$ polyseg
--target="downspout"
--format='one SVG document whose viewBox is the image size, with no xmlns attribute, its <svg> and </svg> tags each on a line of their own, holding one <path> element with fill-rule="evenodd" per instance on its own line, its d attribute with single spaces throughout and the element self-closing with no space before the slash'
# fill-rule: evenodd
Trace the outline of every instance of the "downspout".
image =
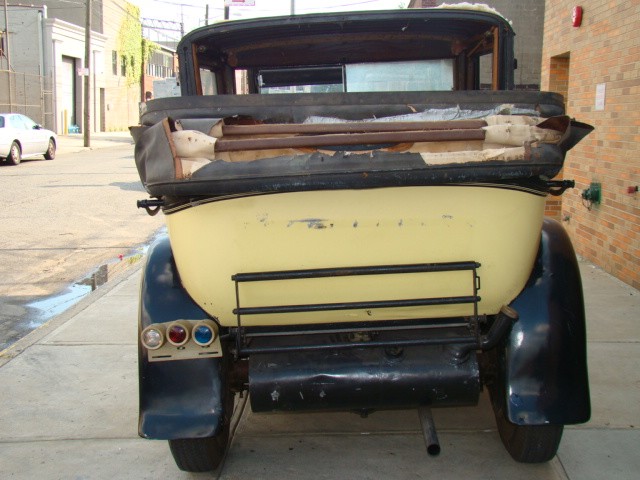
<svg viewBox="0 0 640 480">
<path fill-rule="evenodd" d="M 41 47 L 39 52 L 39 56 L 40 68 L 41 75 L 44 75 L 45 70 L 44 51 L 44 21 L 47 17 L 47 6 L 43 6 L 38 10 L 39 16 L 39 20 L 38 37 L 39 43 Z"/>
<path fill-rule="evenodd" d="M 56 42 L 53 38 L 53 26 L 51 26 L 51 52 L 52 74 L 52 92 L 53 96 L 52 107 L 54 120 L 53 124 L 55 133 L 64 133 L 59 130 L 60 127 L 59 122 L 58 110 L 59 104 L 58 105 L 57 86 L 57 55 Z"/>
<path fill-rule="evenodd" d="M 44 18 L 46 18 L 46 6 L 44 6 L 38 10 L 38 33 L 39 55 L 39 70 L 41 89 L 41 113 L 40 124 L 47 126 L 45 113 L 46 109 L 45 94 L 45 77 L 44 54 L 44 37 L 43 33 L 44 25 Z"/>
<path fill-rule="evenodd" d="M 8 9 L 7 0 L 4 0 L 5 31 L 6 43 L 6 48 L 5 57 L 7 60 L 7 74 L 8 84 L 9 106 L 9 113 L 13 112 L 12 94 L 11 77 L 11 60 L 10 51 L 9 30 L 8 13 Z"/>
</svg>

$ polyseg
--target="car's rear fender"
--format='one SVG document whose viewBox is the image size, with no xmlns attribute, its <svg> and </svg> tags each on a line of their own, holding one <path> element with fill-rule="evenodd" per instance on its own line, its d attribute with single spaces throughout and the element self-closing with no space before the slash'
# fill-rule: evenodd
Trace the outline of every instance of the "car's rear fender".
<svg viewBox="0 0 640 480">
<path fill-rule="evenodd" d="M 195 438 L 212 436 L 217 433 L 223 422 L 223 385 L 222 358 L 149 362 L 144 348 L 138 338 L 139 352 L 139 433 L 141 437 L 161 439 Z M 139 321 L 141 331 L 150 324 L 168 322 L 181 319 L 209 319 L 208 315 L 195 304 L 180 285 L 168 238 L 164 237 L 155 243 L 150 249 L 141 285 Z"/>
<path fill-rule="evenodd" d="M 525 288 L 511 305 L 519 314 L 519 320 L 515 322 L 506 346 L 505 357 L 507 415 L 511 422 L 524 425 L 559 424 L 571 424 L 587 422 L 590 417 L 590 401 L 586 354 L 586 339 L 585 316 L 580 272 L 574 251 L 567 233 L 557 221 L 544 220 L 539 251 L 533 271 Z"/>
</svg>

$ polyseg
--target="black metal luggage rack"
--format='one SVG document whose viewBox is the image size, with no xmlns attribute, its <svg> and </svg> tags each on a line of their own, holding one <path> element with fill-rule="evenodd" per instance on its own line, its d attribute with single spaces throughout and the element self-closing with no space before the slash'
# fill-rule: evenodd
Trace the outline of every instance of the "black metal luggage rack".
<svg viewBox="0 0 640 480">
<path fill-rule="evenodd" d="M 237 318 L 236 341 L 236 357 L 246 357 L 252 354 L 371 347 L 397 347 L 427 345 L 465 345 L 472 348 L 481 344 L 478 323 L 478 310 L 480 279 L 477 273 L 480 263 L 473 261 L 331 268 L 243 273 L 234 274 L 231 278 L 235 283 L 236 307 L 233 311 Z M 310 279 L 316 278 L 419 273 L 452 272 L 450 271 L 470 271 L 470 296 L 460 296 L 330 303 L 241 307 L 240 302 L 240 283 L 252 282 Z M 402 320 L 312 325 L 261 327 L 242 327 L 242 315 L 285 314 L 295 313 L 404 307 L 449 305 L 455 304 L 473 304 L 473 316 L 465 319 L 444 319 Z M 367 341 L 341 340 L 354 334 L 365 335 Z M 429 333 L 414 335 L 419 330 Z M 295 339 L 288 343 L 285 339 Z"/>
</svg>

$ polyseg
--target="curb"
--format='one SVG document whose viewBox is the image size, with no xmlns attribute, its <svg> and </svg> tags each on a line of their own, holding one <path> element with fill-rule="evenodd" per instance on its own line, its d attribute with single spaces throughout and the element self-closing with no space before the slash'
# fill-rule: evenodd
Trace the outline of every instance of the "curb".
<svg viewBox="0 0 640 480">
<path fill-rule="evenodd" d="M 109 293 L 117 286 L 127 280 L 141 269 L 145 262 L 139 261 L 114 275 L 113 279 L 88 294 L 77 303 L 66 310 L 59 315 L 55 316 L 41 325 L 0 352 L 0 367 L 5 365 L 23 353 L 30 347 L 38 342 L 84 310 L 97 301 Z"/>
</svg>

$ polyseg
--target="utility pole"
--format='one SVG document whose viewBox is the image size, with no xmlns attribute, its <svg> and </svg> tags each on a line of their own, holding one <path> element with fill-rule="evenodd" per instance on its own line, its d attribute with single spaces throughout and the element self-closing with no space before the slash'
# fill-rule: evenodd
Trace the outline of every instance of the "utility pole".
<svg viewBox="0 0 640 480">
<path fill-rule="evenodd" d="M 205 13 L 205 25 L 208 25 L 209 15 L 209 4 L 206 4 Z"/>
<path fill-rule="evenodd" d="M 90 80 L 91 66 L 91 0 L 86 0 L 86 11 L 85 34 L 85 56 L 84 65 L 85 69 L 83 73 L 85 74 L 84 79 L 84 121 L 83 125 L 84 141 L 84 147 L 90 147 L 91 103 L 91 84 Z"/>
<path fill-rule="evenodd" d="M 181 20 L 180 24 L 180 28 L 181 38 L 184 37 L 185 32 L 184 31 L 184 19 L 183 8 L 183 4 L 180 4 Z"/>
<path fill-rule="evenodd" d="M 295 15 L 295 0 L 291 0 L 291 15 Z"/>
</svg>

